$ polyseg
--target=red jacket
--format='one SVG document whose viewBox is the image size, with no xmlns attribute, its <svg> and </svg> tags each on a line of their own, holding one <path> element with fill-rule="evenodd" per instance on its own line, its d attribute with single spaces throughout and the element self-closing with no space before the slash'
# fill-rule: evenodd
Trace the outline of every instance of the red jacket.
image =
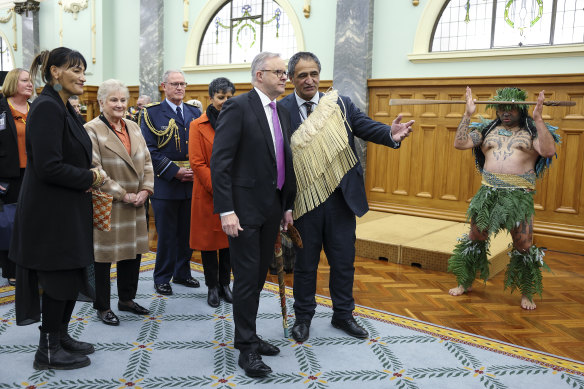
<svg viewBox="0 0 584 389">
<path fill-rule="evenodd" d="M 204 112 L 200 117 L 191 122 L 189 132 L 189 161 L 194 174 L 193 189 L 191 211 L 190 248 L 197 250 L 210 251 L 229 247 L 227 235 L 222 230 L 220 216 L 213 213 L 213 204 L 210 163 L 215 132 Z"/>
</svg>

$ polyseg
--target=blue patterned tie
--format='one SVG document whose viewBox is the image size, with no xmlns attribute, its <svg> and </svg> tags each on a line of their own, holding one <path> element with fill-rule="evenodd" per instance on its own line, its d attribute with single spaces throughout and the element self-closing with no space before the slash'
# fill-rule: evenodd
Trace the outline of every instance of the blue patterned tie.
<svg viewBox="0 0 584 389">
<path fill-rule="evenodd" d="M 284 149 L 284 145 L 281 127 L 280 126 L 276 108 L 276 102 L 270 102 L 270 106 L 272 110 L 272 119 L 273 125 L 276 150 L 277 174 L 277 185 L 278 189 L 281 189 L 284 183 L 285 179 L 285 166 Z"/>
<path fill-rule="evenodd" d="M 184 122 L 184 118 L 180 106 L 177 106 L 176 111 L 177 116 Z"/>
</svg>

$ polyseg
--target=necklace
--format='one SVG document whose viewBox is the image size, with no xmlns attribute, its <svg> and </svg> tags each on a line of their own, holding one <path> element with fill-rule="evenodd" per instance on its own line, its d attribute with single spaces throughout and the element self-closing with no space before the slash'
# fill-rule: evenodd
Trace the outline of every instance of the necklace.
<svg viewBox="0 0 584 389">
<path fill-rule="evenodd" d="M 7 101 L 10 107 L 16 111 L 19 112 L 21 112 L 15 108 L 12 103 L 11 103 L 9 98 L 7 98 Z M 26 120 L 21 116 L 18 116 L 16 117 L 13 118 L 19 120 L 26 125 Z M 28 114 L 29 109 L 29 105 L 27 101 L 27 109 L 26 113 Z"/>
</svg>

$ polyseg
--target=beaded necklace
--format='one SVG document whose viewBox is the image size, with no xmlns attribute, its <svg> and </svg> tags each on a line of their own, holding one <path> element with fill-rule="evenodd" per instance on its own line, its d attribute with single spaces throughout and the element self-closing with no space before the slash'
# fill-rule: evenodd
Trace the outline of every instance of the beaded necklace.
<svg viewBox="0 0 584 389">
<path fill-rule="evenodd" d="M 21 112 L 13 106 L 8 97 L 7 100 L 7 101 L 10 107 L 16 111 L 19 112 Z M 26 125 L 26 121 L 22 116 L 18 116 L 14 118 L 17 119 L 18 119 L 21 121 Z M 27 101 L 27 109 L 26 113 L 28 114 L 29 109 L 29 105 Z"/>
</svg>

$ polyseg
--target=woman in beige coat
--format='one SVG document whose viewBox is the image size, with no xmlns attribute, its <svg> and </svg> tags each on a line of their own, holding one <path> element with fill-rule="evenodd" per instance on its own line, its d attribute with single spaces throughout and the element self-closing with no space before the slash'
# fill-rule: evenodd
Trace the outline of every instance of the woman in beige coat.
<svg viewBox="0 0 584 389">
<path fill-rule="evenodd" d="M 118 309 L 142 315 L 150 312 L 134 301 L 138 285 L 141 254 L 148 251 L 148 239 L 144 203 L 153 190 L 154 175 L 150 154 L 137 124 L 124 118 L 129 96 L 128 90 L 119 80 L 107 80 L 102 83 L 98 90 L 97 97 L 103 114 L 84 125 L 93 143 L 93 166 L 102 168 L 108 176 L 102 190 L 114 196 L 111 220 L 111 230 L 106 232 L 94 229 L 95 278 L 96 288 L 96 300 L 94 304 L 98 317 L 107 325 L 119 325 L 119 320 L 110 307 L 110 274 L 111 264 L 115 262 L 117 269 Z"/>
</svg>

